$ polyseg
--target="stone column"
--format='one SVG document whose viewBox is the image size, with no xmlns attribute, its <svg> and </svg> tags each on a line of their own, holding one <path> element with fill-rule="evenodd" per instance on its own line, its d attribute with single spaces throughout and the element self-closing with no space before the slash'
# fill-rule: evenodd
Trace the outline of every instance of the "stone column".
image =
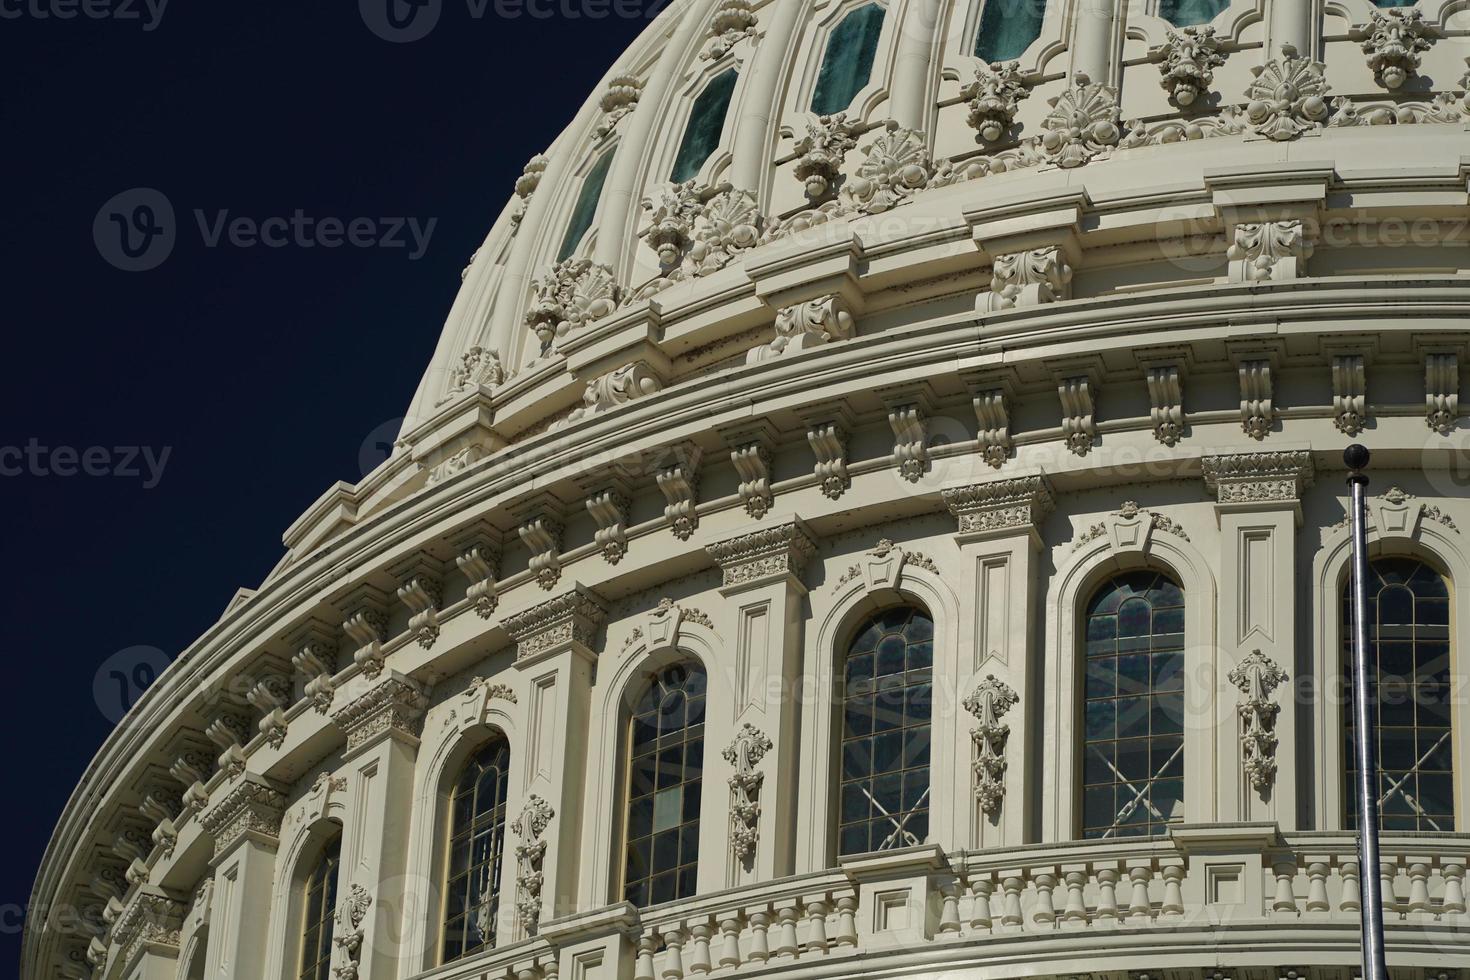
<svg viewBox="0 0 1470 980">
<path fill-rule="evenodd" d="M 347 775 L 346 804 L 334 926 L 334 967 L 345 977 L 366 980 L 392 980 L 409 936 L 419 925 L 428 888 L 409 888 L 406 873 L 414 771 L 420 718 L 427 702 L 423 689 L 410 678 L 391 672 L 346 692 L 345 703 L 331 717 L 346 739 L 343 770 Z"/>
<path fill-rule="evenodd" d="M 903 126 L 923 132 L 927 131 L 931 112 L 930 81 L 935 72 L 934 44 L 939 24 L 943 21 L 944 12 L 938 0 L 912 0 L 903 8 L 903 20 L 899 25 L 894 62 L 890 116 Z"/>
<path fill-rule="evenodd" d="M 202 815 L 202 828 L 214 838 L 212 922 L 206 959 L 206 980 L 263 980 L 269 953 L 267 941 L 268 916 L 263 910 L 270 909 L 280 826 L 286 800 L 284 794 L 262 776 L 247 772 L 227 787 L 217 803 Z"/>
<path fill-rule="evenodd" d="M 1205 754 L 1219 767 L 1214 774 L 1215 805 L 1208 818 L 1218 821 L 1275 821 L 1284 832 L 1304 826 L 1298 807 L 1296 754 L 1297 710 L 1293 679 L 1311 671 L 1309 655 L 1297 660 L 1295 636 L 1298 596 L 1304 593 L 1296 581 L 1295 534 L 1302 522 L 1301 494 L 1313 481 L 1312 459 L 1305 450 L 1208 456 L 1201 460 L 1206 487 L 1215 495 L 1220 538 L 1218 639 L 1220 655 L 1212 736 L 1218 743 Z"/>
<path fill-rule="evenodd" d="M 732 671 L 729 686 L 734 695 L 732 721 L 737 734 L 748 723 L 770 743 L 755 770 L 761 773 L 753 850 L 745 857 L 727 851 L 727 886 L 770 880 L 795 872 L 796 809 L 801 780 L 786 777 L 797 770 L 800 735 L 798 698 L 802 691 L 802 604 L 807 591 L 799 576 L 816 548 L 815 536 L 798 517 L 791 522 L 732 538 L 709 546 L 706 551 L 723 572 L 722 603 L 717 616 L 716 631 L 732 645 L 733 663 L 719 666 Z M 735 774 L 740 774 L 741 745 L 731 743 Z M 706 753 L 706 770 L 710 769 L 711 751 L 725 748 L 723 744 L 710 746 Z M 715 791 L 717 781 L 709 780 L 705 792 Z"/>
<path fill-rule="evenodd" d="M 733 186 L 758 195 L 774 156 L 775 132 L 771 121 L 780 113 L 781 107 L 778 103 L 789 68 L 791 48 L 805 8 L 804 0 L 776 0 L 761 11 L 763 35 L 755 48 L 734 133 L 730 180 Z"/>
<path fill-rule="evenodd" d="M 502 894 L 502 906 L 518 908 L 513 934 L 518 938 L 535 932 L 540 920 L 564 915 L 575 907 L 580 857 L 580 820 L 588 755 L 590 694 L 597 655 L 593 647 L 596 634 L 607 614 L 607 606 L 597 594 L 575 583 L 570 591 L 508 618 L 504 624 L 516 643 L 516 668 L 528 675 L 524 744 L 512 769 L 511 814 L 524 833 L 507 836 L 507 865 L 516 864 L 513 848 L 547 843 L 530 864 L 518 867 L 514 895 Z M 532 795 L 550 809 L 540 817 L 518 820 L 533 804 Z M 531 877 L 539 869 L 540 884 Z"/>
<path fill-rule="evenodd" d="M 180 931 L 186 910 L 185 906 L 160 890 L 145 885 L 134 897 L 113 925 L 112 938 L 119 948 L 116 962 L 121 964 L 120 974 L 132 980 L 174 980 L 178 970 Z"/>
<path fill-rule="evenodd" d="M 1072 52 L 1071 69 L 1073 76 L 1079 73 L 1086 75 L 1090 83 L 1116 86 L 1121 73 L 1115 69 L 1115 53 L 1120 50 L 1120 40 L 1117 36 L 1118 8 L 1119 0 L 1078 0 L 1074 10 L 1074 28 L 1070 47 Z"/>
<path fill-rule="evenodd" d="M 956 743 L 971 742 L 969 751 L 958 753 L 964 768 L 954 777 L 973 791 L 956 795 L 955 829 L 969 838 L 955 841 L 957 847 L 1017 846 L 1035 838 L 1035 790 L 1041 773 L 1027 770 L 1039 756 L 1033 749 L 1035 722 L 1041 709 L 1040 654 L 1035 641 L 1038 554 L 1043 548 L 1038 525 L 1054 507 L 1054 496 L 1046 476 L 1036 474 L 943 490 L 944 501 L 957 520 L 962 576 L 955 584 L 960 604 L 960 695 L 967 713 L 959 717 L 965 730 L 952 733 Z"/>
</svg>

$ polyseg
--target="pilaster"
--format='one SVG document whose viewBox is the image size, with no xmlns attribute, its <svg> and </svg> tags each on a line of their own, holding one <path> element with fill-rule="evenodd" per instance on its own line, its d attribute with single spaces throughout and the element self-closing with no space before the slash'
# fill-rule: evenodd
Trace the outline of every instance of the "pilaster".
<svg viewBox="0 0 1470 980">
<path fill-rule="evenodd" d="M 173 980 L 177 972 L 181 930 L 186 909 L 184 904 L 158 889 L 146 886 L 137 892 L 113 925 L 112 940 L 118 947 L 116 962 L 121 964 L 121 973 L 131 980 Z"/>
<path fill-rule="evenodd" d="M 270 908 L 281 820 L 286 802 L 285 796 L 264 778 L 248 772 L 234 782 L 202 818 L 202 826 L 214 841 L 214 895 L 212 903 L 213 920 L 206 957 L 206 977 L 228 977 L 232 980 L 263 980 L 268 953 L 266 916 L 249 911 Z"/>
</svg>

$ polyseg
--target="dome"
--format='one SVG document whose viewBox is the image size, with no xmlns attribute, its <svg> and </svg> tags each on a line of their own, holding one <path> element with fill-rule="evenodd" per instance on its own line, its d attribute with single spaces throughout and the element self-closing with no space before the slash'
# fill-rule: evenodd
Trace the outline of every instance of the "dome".
<svg viewBox="0 0 1470 980">
<path fill-rule="evenodd" d="M 1160 0 L 1143 3 L 680 0 L 661 12 L 543 152 L 533 146 L 507 205 L 472 259 L 390 457 L 358 483 L 332 486 L 285 533 L 285 556 L 142 696 L 81 778 L 40 869 L 23 949 L 25 978 L 682 980 L 719 975 L 1044 977 L 1347 978 L 1357 966 L 1360 891 L 1344 656 L 1348 533 L 1345 446 L 1370 448 L 1368 519 L 1388 961 L 1402 977 L 1439 977 L 1470 953 L 1465 885 L 1470 719 L 1456 690 L 1470 621 L 1470 507 L 1462 477 L 1470 430 L 1459 400 L 1470 324 L 1467 10 L 1456 2 L 1377 7 L 1360 0 Z"/>
</svg>

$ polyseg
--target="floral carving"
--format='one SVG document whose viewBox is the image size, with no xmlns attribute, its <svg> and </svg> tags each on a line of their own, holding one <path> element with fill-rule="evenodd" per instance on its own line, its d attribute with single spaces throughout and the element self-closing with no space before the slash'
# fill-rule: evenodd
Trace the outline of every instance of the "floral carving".
<svg viewBox="0 0 1470 980">
<path fill-rule="evenodd" d="M 373 899 L 363 886 L 353 882 L 348 896 L 339 908 L 334 943 L 341 952 L 341 963 L 332 971 L 339 980 L 356 980 L 359 974 L 362 943 L 365 937 L 364 921 Z"/>
<path fill-rule="evenodd" d="M 510 219 L 516 230 L 524 218 L 531 197 L 538 187 L 550 160 L 544 155 L 538 154 L 529 160 L 514 185 L 514 191 L 517 199 Z"/>
<path fill-rule="evenodd" d="M 922 133 L 902 127 L 895 121 L 889 120 L 881 133 L 861 151 L 864 158 L 858 167 L 856 175 L 846 182 L 842 190 L 845 205 L 860 213 L 867 214 L 881 213 L 907 202 L 916 193 L 926 188 L 936 170 Z"/>
<path fill-rule="evenodd" d="M 460 363 L 451 369 L 445 393 L 440 400 L 441 404 L 462 393 L 484 386 L 492 388 L 504 383 L 505 375 L 498 353 L 486 350 L 478 344 L 471 347 L 461 355 Z"/>
<path fill-rule="evenodd" d="M 831 294 L 779 310 L 775 323 L 776 336 L 770 343 L 752 350 L 746 358 L 750 364 L 778 357 L 787 352 L 795 353 L 837 340 L 849 339 L 853 333 L 853 318 L 843 297 L 838 294 Z"/>
<path fill-rule="evenodd" d="M 1332 116 L 1326 124 L 1330 127 L 1425 124 L 1461 124 L 1470 114 L 1470 93 L 1458 99 L 1451 93 L 1443 92 L 1436 95 L 1428 102 L 1394 102 L 1359 104 L 1335 100 Z"/>
<path fill-rule="evenodd" d="M 1020 700 L 1011 688 L 991 673 L 964 700 L 963 705 L 980 723 L 970 731 L 975 750 L 973 766 L 975 777 L 975 794 L 983 812 L 990 817 L 1000 812 L 1005 793 L 1004 778 L 1007 767 L 1005 753 L 1010 727 L 1000 719 Z"/>
<path fill-rule="evenodd" d="M 521 814 L 511 826 L 512 831 L 522 842 L 516 846 L 517 868 L 517 894 L 516 907 L 527 932 L 535 933 L 541 912 L 541 896 L 544 882 L 543 863 L 548 844 L 544 834 L 556 813 L 550 804 L 539 796 L 531 794 Z"/>
<path fill-rule="evenodd" d="M 617 75 L 609 81 L 607 90 L 600 99 L 599 106 L 604 114 L 604 118 L 593 131 L 593 139 L 600 140 L 612 133 L 621 119 L 632 112 L 639 100 L 643 84 L 635 75 Z"/>
<path fill-rule="evenodd" d="M 1255 133 L 1273 140 L 1280 141 L 1293 139 L 1309 131 L 1320 129 L 1328 117 L 1330 109 L 1326 96 L 1330 90 L 1325 78 L 1323 63 L 1299 55 L 1293 45 L 1281 45 L 1282 56 L 1252 69 L 1255 76 L 1246 89 L 1246 115 Z"/>
<path fill-rule="evenodd" d="M 728 780 L 731 792 L 730 810 L 731 814 L 731 848 L 737 860 L 745 860 L 754 854 L 757 845 L 760 808 L 759 796 L 765 775 L 756 768 L 772 746 L 770 739 L 758 729 L 746 722 L 722 753 L 723 758 L 736 770 Z"/>
<path fill-rule="evenodd" d="M 1227 105 L 1217 115 L 1182 119 L 1168 119 L 1146 123 L 1142 120 L 1131 120 L 1126 124 L 1127 134 L 1118 144 L 1124 148 L 1158 145 L 1218 137 L 1239 135 L 1247 131 L 1248 124 L 1239 108 Z"/>
<path fill-rule="evenodd" d="M 1277 766 L 1274 756 L 1277 740 L 1273 729 L 1280 707 L 1271 699 L 1275 688 L 1287 679 L 1287 674 L 1280 666 L 1257 649 L 1247 656 L 1228 674 L 1228 679 L 1241 691 L 1242 697 L 1236 708 L 1242 724 L 1240 734 L 1244 771 L 1256 790 L 1265 790 L 1273 781 Z"/>
<path fill-rule="evenodd" d="M 1391 90 L 1397 90 L 1408 80 L 1417 76 L 1421 61 L 1420 53 L 1431 48 L 1430 27 L 1424 22 L 1422 11 L 1414 7 L 1373 9 L 1370 22 L 1358 28 L 1366 37 L 1362 44 L 1362 51 L 1368 56 L 1367 63 L 1379 84 Z"/>
<path fill-rule="evenodd" d="M 1119 112 L 1116 89 L 1108 86 L 1092 83 L 1085 73 L 1077 72 L 1069 89 L 1049 102 L 1053 109 L 1042 122 L 1041 144 L 1049 162 L 1063 168 L 1079 167 L 1096 158 L 1105 158 L 1120 139 Z"/>
<path fill-rule="evenodd" d="M 724 57 L 740 40 L 757 37 L 756 24 L 758 19 L 751 0 L 719 0 L 712 15 L 708 32 L 708 40 L 700 55 L 701 60 L 717 60 Z"/>
<path fill-rule="evenodd" d="M 536 334 L 544 352 L 555 339 L 566 336 L 574 330 L 611 313 L 616 309 L 621 293 L 611 268 L 584 258 L 570 258 L 554 265 L 536 284 L 533 305 L 523 319 Z"/>
<path fill-rule="evenodd" d="M 1314 246 L 1305 233 L 1304 222 L 1300 219 L 1240 223 L 1235 226 L 1232 243 L 1227 250 L 1232 280 L 1243 282 L 1280 281 L 1297 278 L 1302 272 L 1302 264 L 1313 252 Z"/>
<path fill-rule="evenodd" d="M 1168 30 L 1165 42 L 1158 50 L 1162 86 L 1168 91 L 1170 102 L 1182 108 L 1193 106 L 1202 96 L 1206 95 L 1213 80 L 1213 70 L 1225 63 L 1220 51 L 1220 40 L 1211 26 L 1196 26 Z"/>
<path fill-rule="evenodd" d="M 702 186 L 692 180 L 664 185 L 642 204 L 650 223 L 639 233 L 658 256 L 660 276 L 637 290 L 633 299 L 646 298 L 679 281 L 709 274 L 723 268 L 739 254 L 759 243 L 763 219 L 754 195 L 747 191 L 724 186 L 716 187 Z"/>
<path fill-rule="evenodd" d="M 970 126 L 976 130 L 981 140 L 991 144 L 999 142 L 1009 134 L 1014 123 L 1020 101 L 1029 96 L 1029 90 L 1022 80 L 1019 63 L 1013 62 L 994 63 L 977 67 L 975 81 L 968 89 L 969 113 L 967 119 Z"/>
<path fill-rule="evenodd" d="M 993 259 L 990 301 L 990 308 L 996 310 L 1047 303 L 1067 298 L 1073 271 L 1060 246 L 1051 245 L 1019 252 L 998 255 Z"/>
<path fill-rule="evenodd" d="M 796 178 L 803 182 L 805 195 L 814 204 L 830 199 L 841 180 L 842 167 L 847 154 L 855 148 L 858 128 L 847 121 L 845 112 L 831 115 L 820 116 L 815 124 L 808 123 L 806 136 L 796 142 L 793 147 L 798 156 L 793 171 Z"/>
<path fill-rule="evenodd" d="M 636 361 L 590 381 L 584 393 L 583 404 L 554 426 L 560 427 L 622 406 L 638 399 L 662 390 L 663 382 L 644 361 Z"/>
</svg>

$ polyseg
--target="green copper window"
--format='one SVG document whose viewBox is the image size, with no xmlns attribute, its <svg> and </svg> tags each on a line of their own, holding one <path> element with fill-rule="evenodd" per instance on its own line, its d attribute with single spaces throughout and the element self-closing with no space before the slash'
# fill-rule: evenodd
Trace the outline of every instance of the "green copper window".
<svg viewBox="0 0 1470 980">
<path fill-rule="evenodd" d="M 1164 575 L 1151 571 L 1137 571 L 1115 577 L 1096 590 L 1085 614 L 1085 677 L 1083 731 L 1083 836 L 1089 838 L 1160 835 L 1183 818 L 1184 785 L 1183 732 L 1184 700 L 1184 606 L 1182 589 Z"/>
<path fill-rule="evenodd" d="M 501 867 L 504 847 L 510 754 L 508 742 L 498 735 L 481 747 L 466 763 L 453 790 L 450 806 L 451 818 L 443 948 L 443 963 L 493 947 L 499 907 Z"/>
<path fill-rule="evenodd" d="M 1429 566 L 1410 558 L 1385 558 L 1370 563 L 1367 585 L 1370 681 L 1376 702 L 1381 826 L 1387 831 L 1455 831 L 1449 608 L 1449 593 L 1445 580 Z M 1344 817 L 1347 828 L 1356 828 L 1354 724 L 1351 660 L 1351 579 L 1345 584 L 1341 607 L 1344 667 L 1347 695 L 1344 711 Z"/>
<path fill-rule="evenodd" d="M 1046 6 L 1046 0 L 984 0 L 975 47 L 975 55 L 988 63 L 1018 59 L 1040 35 Z"/>
<path fill-rule="evenodd" d="M 640 908 L 689 897 L 696 893 L 707 674 L 695 663 L 679 663 L 660 671 L 635 705 L 629 724 L 627 776 L 628 809 L 625 838 L 624 899 Z"/>
<path fill-rule="evenodd" d="M 718 146 L 738 75 L 732 67 L 710 81 L 694 102 L 671 175 L 673 181 L 680 182 L 693 178 L 705 162 Z"/>
<path fill-rule="evenodd" d="M 1159 16 L 1177 26 L 1191 26 L 1209 22 L 1228 6 L 1229 0 L 1160 0 Z"/>
<path fill-rule="evenodd" d="M 848 13 L 831 33 L 827 42 L 812 99 L 811 110 L 820 115 L 833 114 L 847 110 L 858 92 L 869 82 L 885 14 L 884 8 L 872 2 Z"/>
<path fill-rule="evenodd" d="M 860 627 L 844 661 L 842 751 L 839 824 L 839 854 L 848 855 L 906 847 L 923 843 L 929 831 L 931 715 L 934 623 L 923 610 L 903 606 L 878 613 Z"/>
<path fill-rule="evenodd" d="M 602 191 L 614 154 L 609 152 L 603 155 L 583 179 L 571 220 L 557 256 L 558 261 L 568 258 L 575 252 L 594 220 Z"/>
<path fill-rule="evenodd" d="M 332 925 L 336 909 L 336 896 L 340 855 L 340 837 L 334 837 L 322 852 L 306 883 L 305 892 L 305 910 L 298 977 L 302 980 L 330 980 L 333 939 Z"/>
</svg>

